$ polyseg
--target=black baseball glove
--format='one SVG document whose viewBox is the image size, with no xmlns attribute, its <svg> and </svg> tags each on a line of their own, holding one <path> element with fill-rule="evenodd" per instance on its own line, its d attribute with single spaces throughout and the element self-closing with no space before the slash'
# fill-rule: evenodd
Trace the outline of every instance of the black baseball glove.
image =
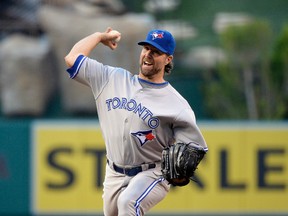
<svg viewBox="0 0 288 216">
<path fill-rule="evenodd" d="M 206 153 L 202 147 L 192 144 L 177 143 L 173 145 L 164 149 L 162 153 L 161 168 L 162 173 L 164 178 L 171 184 L 175 186 L 184 186 L 188 184 L 192 178 L 197 167 L 200 162 L 203 158 Z"/>
</svg>

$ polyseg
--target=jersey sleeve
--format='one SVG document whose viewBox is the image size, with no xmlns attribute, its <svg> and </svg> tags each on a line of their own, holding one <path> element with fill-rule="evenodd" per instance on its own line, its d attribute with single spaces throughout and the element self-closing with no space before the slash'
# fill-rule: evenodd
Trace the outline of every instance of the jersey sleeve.
<svg viewBox="0 0 288 216">
<path fill-rule="evenodd" d="M 175 141 L 178 142 L 188 143 L 192 143 L 202 147 L 205 151 L 209 151 L 205 140 L 197 124 L 196 123 L 196 119 L 193 110 L 187 108 L 180 112 L 175 121 L 174 125 L 173 125 Z"/>
<path fill-rule="evenodd" d="M 101 63 L 96 60 L 90 58 L 83 55 L 79 55 L 74 64 L 71 68 L 67 69 L 67 71 L 69 74 L 70 78 L 74 79 L 79 82 L 86 85 L 91 87 L 92 90 L 95 97 L 96 99 L 100 93 L 109 80 L 110 75 L 114 72 L 116 68 L 106 65 L 105 65 Z"/>
</svg>

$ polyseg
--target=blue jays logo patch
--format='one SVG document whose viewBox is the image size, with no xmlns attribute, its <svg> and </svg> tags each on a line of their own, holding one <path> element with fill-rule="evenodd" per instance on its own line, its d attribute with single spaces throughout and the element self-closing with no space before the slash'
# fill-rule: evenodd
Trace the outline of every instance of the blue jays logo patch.
<svg viewBox="0 0 288 216">
<path fill-rule="evenodd" d="M 152 35 L 152 40 L 159 38 L 159 39 L 164 38 L 164 33 L 163 32 L 161 33 L 154 32 L 150 35 Z"/>
<path fill-rule="evenodd" d="M 134 133 L 132 132 L 131 134 L 136 137 L 139 141 L 142 147 L 147 141 L 153 140 L 155 137 L 155 136 L 152 131 L 153 130 L 148 130 L 146 131 L 142 131 L 134 132 Z"/>
</svg>

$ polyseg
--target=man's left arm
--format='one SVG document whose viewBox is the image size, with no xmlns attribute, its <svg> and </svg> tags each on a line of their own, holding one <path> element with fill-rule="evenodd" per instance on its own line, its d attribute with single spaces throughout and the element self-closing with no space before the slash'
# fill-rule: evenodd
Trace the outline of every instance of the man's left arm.
<svg viewBox="0 0 288 216">
<path fill-rule="evenodd" d="M 171 184 L 175 186 L 184 186 L 188 184 L 193 177 L 194 173 L 198 166 L 201 161 L 208 150 L 208 148 L 204 138 L 201 132 L 196 123 L 196 120 L 193 111 L 189 109 L 187 109 L 179 114 L 173 128 L 174 132 L 175 140 L 175 144 L 171 146 L 164 149 L 162 153 L 161 168 L 162 173 L 164 178 Z"/>
</svg>

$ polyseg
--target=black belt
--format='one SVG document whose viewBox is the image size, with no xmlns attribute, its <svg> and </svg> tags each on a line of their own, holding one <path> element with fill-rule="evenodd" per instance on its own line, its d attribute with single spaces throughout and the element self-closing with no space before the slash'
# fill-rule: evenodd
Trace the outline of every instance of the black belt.
<svg viewBox="0 0 288 216">
<path fill-rule="evenodd" d="M 128 176 L 134 176 L 143 171 L 143 170 L 142 166 L 140 166 L 129 168 L 120 167 L 115 164 L 116 163 L 109 162 L 109 160 L 107 160 L 107 162 L 110 166 L 111 164 L 109 163 L 112 163 L 113 168 L 116 172 L 127 175 Z M 148 164 L 148 165 L 147 169 L 151 169 L 156 167 L 156 164 L 154 163 L 152 164 Z"/>
</svg>

